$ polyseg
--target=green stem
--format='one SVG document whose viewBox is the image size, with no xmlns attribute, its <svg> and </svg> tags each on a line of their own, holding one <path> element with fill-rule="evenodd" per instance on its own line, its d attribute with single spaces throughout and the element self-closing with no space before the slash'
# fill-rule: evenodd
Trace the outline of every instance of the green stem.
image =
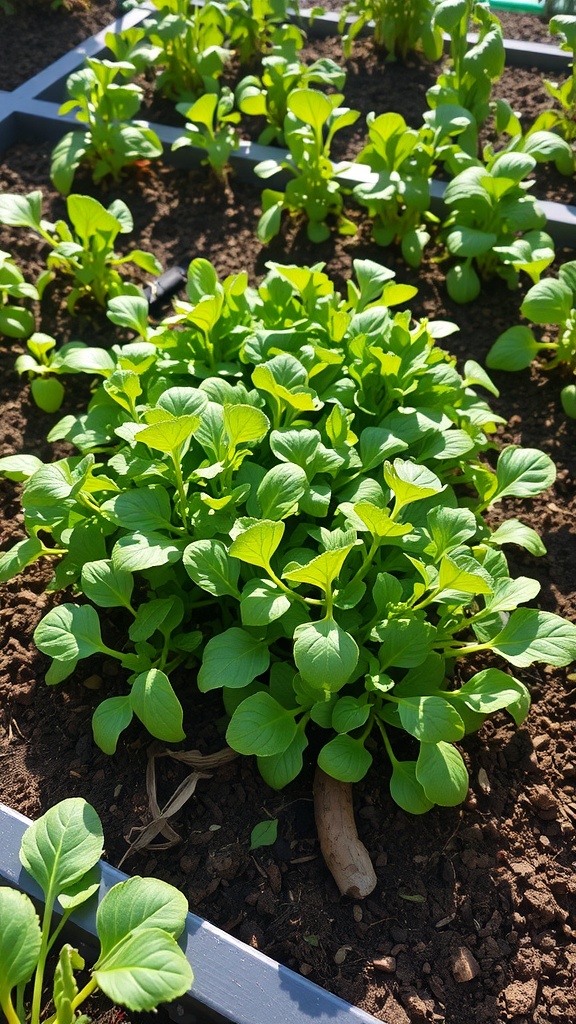
<svg viewBox="0 0 576 1024">
<path fill-rule="evenodd" d="M 265 568 L 273 581 L 282 591 L 292 598 L 297 600 L 306 607 L 309 605 L 323 606 L 325 604 L 322 600 L 310 598 L 306 598 L 291 589 L 274 573 L 269 564 Z"/>
<path fill-rule="evenodd" d="M 12 1003 L 10 993 L 8 993 L 5 1001 L 1 1005 L 8 1022 L 8 1024 L 22 1024 L 21 1020 L 16 1012 Z"/>
<path fill-rule="evenodd" d="M 72 1002 L 71 1007 L 72 1011 L 74 1011 L 97 989 L 98 985 L 96 979 L 93 977 L 87 984 L 78 994 Z"/>
<path fill-rule="evenodd" d="M 60 921 L 56 928 L 52 934 L 49 940 L 47 948 L 47 954 L 49 953 L 63 928 L 70 915 L 72 911 L 68 910 L 63 913 Z"/>
<path fill-rule="evenodd" d="M 50 928 L 54 903 L 56 898 L 51 885 L 46 895 L 45 905 L 42 923 L 40 952 L 39 954 L 34 983 L 31 1013 L 31 1024 L 40 1024 L 41 1002 L 44 972 L 49 946 Z"/>
<path fill-rule="evenodd" d="M 377 725 L 380 730 L 387 754 L 393 766 L 399 763 L 393 752 L 384 724 L 376 715 L 375 718 Z"/>
<path fill-rule="evenodd" d="M 351 587 L 357 582 L 363 579 L 363 578 L 370 568 L 380 545 L 380 539 L 374 535 L 370 548 L 357 572 L 353 577 L 349 584 Z"/>
<path fill-rule="evenodd" d="M 180 463 L 180 452 L 171 452 L 175 473 L 177 486 L 180 502 L 180 514 L 185 531 L 188 532 L 189 527 L 186 508 L 187 504 L 187 498 Z"/>
</svg>

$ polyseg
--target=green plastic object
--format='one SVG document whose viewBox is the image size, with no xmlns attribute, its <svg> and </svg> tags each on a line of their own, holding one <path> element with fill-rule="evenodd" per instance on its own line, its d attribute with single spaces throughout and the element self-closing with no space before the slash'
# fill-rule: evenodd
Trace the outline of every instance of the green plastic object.
<svg viewBox="0 0 576 1024">
<path fill-rule="evenodd" d="M 576 0 L 490 0 L 490 7 L 496 10 L 500 10 L 520 14 L 530 14 L 542 17 L 548 19 L 556 15 L 563 14 L 567 14 L 571 15 L 576 14 Z"/>
</svg>

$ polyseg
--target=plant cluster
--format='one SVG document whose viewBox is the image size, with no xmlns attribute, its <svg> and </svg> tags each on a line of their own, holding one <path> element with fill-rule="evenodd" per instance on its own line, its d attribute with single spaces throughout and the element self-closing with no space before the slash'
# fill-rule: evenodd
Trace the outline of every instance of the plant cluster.
<svg viewBox="0 0 576 1024">
<path fill-rule="evenodd" d="M 157 738 L 174 743 L 184 738 L 182 704 L 172 682 L 196 676 L 200 693 L 222 688 L 230 720 L 226 740 L 238 752 L 257 755 L 261 773 L 270 785 L 281 788 L 299 773 L 311 730 L 327 730 L 318 763 L 330 776 L 346 781 L 360 780 L 372 762 L 370 737 L 381 740 L 392 762 L 391 793 L 400 806 L 415 813 L 461 801 L 468 786 L 465 764 L 454 743 L 481 724 L 489 712 L 506 707 L 519 723 L 527 712 L 530 697 L 522 682 L 501 668 L 484 669 L 464 681 L 466 656 L 489 650 L 514 669 L 540 661 L 564 666 L 576 655 L 576 627 L 555 615 L 524 607 L 540 590 L 536 580 L 510 577 L 502 545 L 516 543 L 539 555 L 545 550 L 535 531 L 512 519 L 491 533 L 481 512 L 506 496 L 532 497 L 554 482 L 554 466 L 542 452 L 512 446 L 501 451 L 494 471 L 483 458 L 498 420 L 473 388 L 495 389 L 485 372 L 471 360 L 461 375 L 435 341 L 455 330 L 452 324 L 419 321 L 389 308 L 410 299 L 415 289 L 394 283 L 390 270 L 359 259 L 344 299 L 319 265 L 312 268 L 273 265 L 258 289 L 248 288 L 245 273 L 219 280 L 209 262 L 196 258 L 188 271 L 188 302 L 176 302 L 174 314 L 151 329 L 142 297 L 121 295 L 109 301 L 109 319 L 140 334 L 140 340 L 111 349 L 108 368 L 79 346 L 72 354 L 76 370 L 103 375 L 85 414 L 63 418 L 48 438 L 72 442 L 80 454 L 47 465 L 26 455 L 0 459 L 1 474 L 25 481 L 22 498 L 27 537 L 0 558 L 0 577 L 5 580 L 41 557 L 58 558 L 50 590 L 73 587 L 83 602 L 66 602 L 50 610 L 35 630 L 35 644 L 53 660 L 45 678 L 49 686 L 67 679 L 81 660 L 96 654 L 117 659 L 128 674 L 126 694 L 104 699 L 93 716 L 96 743 L 109 754 L 134 716 Z M 101 611 L 118 608 L 119 644 L 111 646 Z M 409 755 L 395 737 L 409 734 Z"/>
<path fill-rule="evenodd" d="M 24 277 L 10 254 L 4 251 L 0 251 L 0 336 L 15 338 L 27 338 L 34 329 L 35 323 L 33 314 L 27 307 L 18 304 L 19 300 L 26 299 L 37 300 L 39 296 L 35 286 L 25 281 Z"/>
<path fill-rule="evenodd" d="M 70 191 L 75 173 L 82 162 L 91 166 L 96 183 L 110 174 L 117 181 L 123 168 L 139 161 L 154 159 L 162 154 L 162 145 L 155 132 L 144 123 L 133 119 L 140 106 L 143 90 L 134 83 L 119 83 L 115 80 L 124 71 L 132 71 L 132 65 L 87 58 L 85 67 L 72 73 L 67 79 L 67 90 L 70 97 L 58 110 L 61 115 L 75 112 L 76 119 L 87 128 L 83 131 L 74 130 L 64 135 L 52 152 L 51 177 L 56 188 L 65 195 Z"/>
<path fill-rule="evenodd" d="M 114 248 L 118 235 L 133 231 L 133 220 L 129 209 L 122 200 L 114 200 L 107 209 L 91 196 L 69 195 L 66 202 L 69 223 L 62 219 L 53 224 L 42 218 L 42 192 L 38 190 L 25 195 L 7 194 L 0 196 L 0 223 L 8 226 L 25 227 L 37 234 L 50 248 L 46 261 L 46 268 L 36 283 L 36 295 L 25 291 L 21 293 L 41 298 L 47 286 L 59 273 L 72 278 L 73 286 L 67 300 L 68 310 L 73 313 L 80 299 L 89 299 L 104 307 L 108 298 L 120 294 L 139 293 L 140 289 L 120 276 L 119 268 L 130 263 L 153 275 L 163 272 L 160 263 L 152 254 L 136 248 L 124 256 L 117 255 Z"/>
<path fill-rule="evenodd" d="M 442 54 L 442 30 L 434 21 L 434 16 L 436 0 L 349 0 L 342 9 L 339 27 L 340 32 L 344 31 L 348 18 L 354 18 L 343 37 L 343 47 L 345 56 L 350 57 L 353 42 L 369 22 L 374 22 L 374 41 L 377 48 L 386 50 L 390 60 L 399 57 L 404 60 L 411 51 L 421 50 L 430 60 L 438 60 Z"/>
<path fill-rule="evenodd" d="M 100 884 L 97 863 L 104 849 L 101 823 L 95 809 L 80 797 L 62 800 L 28 828 L 22 839 L 20 857 L 23 866 L 42 889 L 45 903 L 41 919 L 28 895 L 11 888 L 0 887 L 0 1006 L 8 1024 L 37 1024 L 89 1022 L 89 1018 L 76 1012 L 98 988 L 114 1002 L 136 1011 L 149 1011 L 186 993 L 193 980 L 192 970 L 176 941 L 184 927 L 188 907 L 185 897 L 171 885 L 154 878 L 133 877 L 112 887 L 99 903 L 96 919 L 100 951 L 89 981 L 79 990 L 75 974 L 86 967 L 80 952 L 67 942 L 61 946 L 49 989 L 56 1013 L 49 1017 L 43 1016 L 44 985 L 48 959 L 70 914 L 98 891 Z M 26 988 L 33 981 L 29 1016 L 27 1012 Z M 61 914 L 58 924 L 53 920 L 57 903 Z"/>
</svg>

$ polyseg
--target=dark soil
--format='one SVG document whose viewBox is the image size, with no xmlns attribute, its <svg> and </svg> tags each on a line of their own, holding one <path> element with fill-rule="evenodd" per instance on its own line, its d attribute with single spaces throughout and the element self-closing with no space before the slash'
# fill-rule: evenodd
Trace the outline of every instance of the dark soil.
<svg viewBox="0 0 576 1024">
<path fill-rule="evenodd" d="M 502 713 L 461 746 L 470 770 L 471 789 L 464 808 L 434 810 L 418 819 L 405 814 L 390 801 L 385 760 L 376 751 L 371 772 L 354 790 L 359 830 L 376 866 L 379 886 L 363 904 L 342 900 L 318 853 L 311 796 L 312 766 L 281 794 L 263 784 L 251 759 L 240 758 L 212 772 L 173 823 L 182 840 L 171 849 L 133 854 L 125 864 L 130 871 L 156 874 L 183 889 L 193 911 L 391 1024 L 497 1024 L 572 1024 L 576 1014 L 576 884 L 575 880 L 576 762 L 573 752 L 576 679 L 565 671 L 531 668 L 521 675 L 532 691 L 533 708 L 527 723 L 517 731 Z M 116 663 L 84 661 L 72 680 L 53 690 L 43 685 L 46 659 L 35 651 L 31 632 L 55 598 L 42 592 L 50 573 L 34 567 L 2 588 L 0 678 L 0 799 L 34 818 L 64 796 L 81 795 L 92 802 L 103 820 L 109 861 L 117 865 L 127 852 L 130 831 L 149 821 L 145 781 L 148 740 L 133 726 L 111 759 L 92 744 L 90 713 L 103 697 L 124 691 Z M 498 333 L 517 322 L 521 294 L 492 283 L 478 302 L 461 308 L 447 298 L 440 266 L 430 261 L 418 274 L 402 265 L 395 250 L 375 247 L 358 214 L 359 236 L 312 246 L 293 224 L 265 250 L 254 237 L 261 192 L 232 180 L 224 193 L 200 173 L 153 166 L 106 190 L 95 188 L 88 176 L 79 175 L 74 188 L 105 201 L 123 197 L 133 213 L 136 228 L 128 243 L 151 249 L 167 266 L 199 254 L 211 260 L 221 276 L 246 269 L 254 283 L 264 274 L 267 260 L 308 264 L 322 260 L 340 288 L 350 275 L 352 258 L 372 258 L 396 269 L 398 280 L 418 283 L 413 315 L 454 320 L 461 331 L 444 342 L 459 359 L 483 360 Z M 493 374 L 502 394 L 493 406 L 507 421 L 497 440 L 545 449 L 558 465 L 558 482 L 544 497 L 528 502 L 507 500 L 493 512 L 494 521 L 517 516 L 540 531 L 549 552 L 542 559 L 513 548 L 512 573 L 537 577 L 542 585 L 539 607 L 576 619 L 576 475 L 575 424 L 564 417 L 558 395 L 567 377 L 535 368 L 517 375 Z M 86 399 L 80 384 L 69 387 L 66 407 L 55 418 L 37 410 L 12 369 L 19 345 L 2 350 L 0 455 L 26 451 L 48 460 L 56 453 L 44 438 L 54 421 Z M 45 218 L 55 221 L 65 206 L 49 185 L 49 148 L 18 146 L 7 154 L 0 175 L 0 189 L 24 192 L 40 187 L 46 197 Z M 78 339 L 105 344 L 117 338 L 103 315 L 66 316 L 60 288 L 51 285 L 36 326 L 63 341 Z M 189 747 L 210 754 L 224 747 L 222 709 L 218 697 L 199 699 L 185 679 L 175 680 L 185 706 Z M 0 479 L 1 547 L 7 548 L 23 535 L 17 486 Z M 25 231 L 0 232 L 0 248 L 11 250 L 31 280 L 42 267 L 41 250 Z M 249 853 L 250 829 L 267 816 L 280 819 L 275 846 Z M 159 764 L 161 806 L 187 773 L 185 767 L 164 758 Z M 527 94 L 513 91 L 515 72 L 506 95 L 515 109 L 524 109 Z M 104 625 L 111 639 L 123 629 L 116 614 Z M 406 97 L 410 78 L 401 87 Z"/>
</svg>

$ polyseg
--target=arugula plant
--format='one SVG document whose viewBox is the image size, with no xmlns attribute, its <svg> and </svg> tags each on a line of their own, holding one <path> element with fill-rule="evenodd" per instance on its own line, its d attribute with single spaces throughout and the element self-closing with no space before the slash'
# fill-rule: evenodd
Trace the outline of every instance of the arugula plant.
<svg viewBox="0 0 576 1024">
<path fill-rule="evenodd" d="M 539 115 L 535 122 L 534 129 L 550 129 L 558 133 L 569 142 L 573 142 L 576 137 L 576 15 L 565 14 L 551 18 L 549 25 L 549 33 L 561 36 L 560 48 L 572 53 L 573 59 L 570 65 L 572 74 L 562 83 L 557 83 L 550 80 L 544 80 L 544 85 L 548 93 L 556 102 L 558 106 Z"/>
<path fill-rule="evenodd" d="M 86 127 L 84 131 L 74 130 L 63 136 L 52 152 L 50 174 L 55 187 L 65 196 L 69 193 L 76 171 L 82 163 L 92 167 L 94 181 L 98 182 L 109 175 L 117 182 L 124 168 L 140 161 L 154 159 L 162 155 L 162 145 L 156 133 L 144 123 L 134 119 L 142 100 L 142 89 L 134 83 L 119 84 L 116 80 L 119 74 L 132 71 L 132 64 L 87 58 L 85 68 L 71 74 L 67 80 L 67 88 L 70 98 L 58 108 L 61 115 L 75 112 L 76 119 Z"/>
<path fill-rule="evenodd" d="M 25 195 L 7 194 L 0 196 L 0 224 L 29 228 L 51 248 L 46 260 L 46 268 L 37 282 L 38 297 L 41 298 L 47 285 L 60 273 L 73 278 L 73 286 L 67 300 L 68 310 L 73 313 L 79 300 L 87 298 L 105 307 L 107 298 L 125 293 L 140 294 L 140 288 L 122 278 L 118 268 L 131 263 L 151 274 L 159 275 L 162 271 L 161 263 L 151 254 L 137 248 L 122 257 L 113 250 L 118 235 L 128 233 L 133 229 L 133 220 L 129 209 L 122 200 L 114 200 L 107 209 L 94 198 L 75 194 L 68 196 L 66 203 L 70 224 L 61 219 L 53 224 L 42 218 L 42 192 L 38 190 Z"/>
<path fill-rule="evenodd" d="M 327 730 L 318 763 L 334 777 L 354 782 L 365 774 L 373 757 L 365 744 L 370 733 L 383 742 L 392 762 L 391 795 L 404 808 L 418 814 L 436 803 L 454 805 L 466 794 L 467 774 L 456 743 L 494 710 L 508 708 L 518 723 L 527 713 L 529 698 L 522 681 L 500 668 L 483 669 L 460 686 L 454 679 L 455 658 L 465 679 L 467 656 L 490 651 L 515 670 L 539 661 L 564 666 L 576 655 L 576 626 L 526 604 L 538 595 L 537 581 L 511 578 L 502 546 L 514 542 L 539 555 L 545 550 L 536 532 L 512 519 L 491 533 L 481 513 L 507 496 L 532 497 L 554 482 L 554 466 L 542 452 L 512 446 L 501 451 L 494 471 L 481 457 L 499 420 L 473 388 L 496 390 L 483 369 L 469 360 L 462 376 L 435 341 L 456 329 L 448 323 L 412 322 L 409 312 L 392 313 L 392 306 L 409 300 L 415 289 L 395 283 L 391 270 L 360 259 L 343 298 L 319 265 L 309 268 L 272 264 L 260 287 L 251 289 L 244 273 L 220 281 L 208 261 L 196 258 L 189 267 L 188 301 L 176 302 L 175 313 L 150 330 L 138 296 L 120 296 L 109 303 L 112 321 L 140 332 L 141 340 L 112 348 L 113 362 L 83 415 L 65 417 L 48 436 L 75 445 L 80 454 L 45 465 L 25 455 L 0 459 L 1 474 L 24 483 L 22 501 L 28 536 L 0 558 L 0 579 L 8 579 L 40 557 L 57 560 L 50 590 L 73 588 L 84 597 L 52 608 L 35 630 L 35 643 L 52 661 L 45 680 L 51 686 L 71 676 L 80 661 L 95 655 L 116 658 L 128 674 L 127 692 L 103 700 L 93 717 L 97 745 L 111 754 L 134 716 L 157 738 L 174 743 L 184 738 L 182 707 L 172 681 L 195 682 L 202 693 L 222 688 L 230 721 L 226 739 L 239 753 L 256 754 L 264 779 L 279 789 L 299 773 L 311 731 Z M 402 731 L 412 737 L 407 759 L 400 757 L 395 739 Z M 114 609 L 118 641 L 110 633 L 106 609 Z"/>
<path fill-rule="evenodd" d="M 343 89 L 347 73 L 329 58 L 321 58 L 308 65 L 299 60 L 297 53 L 298 46 L 294 38 L 274 47 L 269 55 L 262 59 L 262 76 L 249 75 L 241 80 L 235 90 L 236 104 L 241 112 L 250 116 L 265 117 L 267 124 L 258 137 L 259 144 L 266 145 L 273 143 L 285 147 L 284 125 L 288 110 L 288 97 L 295 89 L 305 89 L 312 85 L 332 86 L 339 91 Z"/>
<path fill-rule="evenodd" d="M 206 91 L 212 90 L 232 55 L 232 50 L 225 45 L 226 41 L 228 21 L 225 4 L 210 0 L 199 7 L 185 0 L 151 0 L 156 10 L 142 24 L 150 44 L 159 50 L 154 63 L 161 69 L 156 85 L 170 100 L 191 102 Z"/>
<path fill-rule="evenodd" d="M 402 116 L 396 113 L 368 114 L 369 141 L 356 159 L 356 164 L 367 165 L 377 177 L 361 183 L 353 189 L 354 198 L 367 209 L 369 217 L 373 220 L 372 235 L 379 245 L 389 245 L 394 241 L 400 243 L 403 257 L 410 266 L 417 267 L 421 264 L 424 247 L 430 239 L 429 226 L 439 223 L 438 218 L 430 212 L 430 180 L 438 163 L 462 162 L 463 150 L 456 137 L 468 133 L 471 125 L 471 117 L 464 109 L 447 105 L 428 114 L 425 124 L 417 131 L 409 128 Z M 473 130 L 472 137 L 475 143 L 477 133 Z"/>
<path fill-rule="evenodd" d="M 34 330 L 35 322 L 33 313 L 27 308 L 19 304 L 19 300 L 26 299 L 37 300 L 39 296 L 35 286 L 25 281 L 24 277 L 10 253 L 0 250 L 0 336 L 22 339 L 28 337 Z"/>
<path fill-rule="evenodd" d="M 248 64 L 255 60 L 264 56 L 284 38 L 292 38 L 298 40 L 302 46 L 303 35 L 297 27 L 288 24 L 291 15 L 298 12 L 298 0 L 228 0 L 225 6 L 228 19 L 228 33 L 230 46 L 237 54 L 242 65 Z"/>
<path fill-rule="evenodd" d="M 41 1020 L 69 1024 L 79 1020 L 89 1022 L 89 1017 L 77 1015 L 77 1011 L 98 988 L 114 1002 L 136 1011 L 153 1010 L 158 1004 L 174 1000 L 185 993 L 193 982 L 192 971 L 176 940 L 183 930 L 188 907 L 185 897 L 171 885 L 154 878 L 133 877 L 112 887 L 98 905 L 96 921 L 100 950 L 89 981 L 79 990 L 75 974 L 86 966 L 78 950 L 68 943 L 62 945 L 51 978 L 50 993 L 56 1012 L 51 1016 L 43 1016 L 48 955 L 53 951 L 63 927 L 71 913 L 99 890 L 99 873 L 96 866 L 103 851 L 103 834 L 100 820 L 94 808 L 80 797 L 62 800 L 28 828 L 21 839 L 20 861 L 44 893 L 44 908 L 40 918 L 29 896 L 12 888 L 0 887 L 0 1005 L 8 1024 L 40 1024 Z M 26 988 L 33 982 L 30 1011 L 27 1015 Z M 59 903 L 61 918 L 56 924 L 53 911 Z"/>
<path fill-rule="evenodd" d="M 206 157 L 201 163 L 210 166 L 219 182 L 226 182 L 230 168 L 229 160 L 231 153 L 239 147 L 239 135 L 234 126 L 240 122 L 241 116 L 234 108 L 234 95 L 228 87 L 223 87 L 218 94 L 212 92 L 206 93 L 194 102 L 191 106 L 187 103 L 177 104 L 177 109 L 187 120 L 185 133 L 173 143 L 172 150 L 190 146 L 205 149 Z"/>
<path fill-rule="evenodd" d="M 59 409 L 63 401 L 65 392 L 64 386 L 58 377 L 87 371 L 89 366 L 94 374 L 105 374 L 113 368 L 114 364 L 106 350 L 98 347 L 91 348 L 80 342 L 70 342 L 57 348 L 54 337 L 35 331 L 27 341 L 27 352 L 16 358 L 15 369 L 21 375 L 26 374 L 30 383 L 31 394 L 37 406 L 47 413 L 54 413 Z"/>
<path fill-rule="evenodd" d="M 502 333 L 492 347 L 487 357 L 487 365 L 497 370 L 514 371 L 525 369 L 540 354 L 546 353 L 551 356 L 545 364 L 544 369 L 552 369 L 562 364 L 567 366 L 576 374 L 576 260 L 562 264 L 556 278 L 548 277 L 539 281 L 527 292 L 520 311 L 525 318 L 539 325 L 552 325 L 558 329 L 555 338 L 546 335 L 544 340 L 538 341 L 531 328 L 518 324 Z M 564 410 L 569 417 L 576 418 L 576 386 L 572 384 L 564 387 L 561 394 Z"/>
<path fill-rule="evenodd" d="M 451 212 L 444 225 L 444 239 L 448 252 L 459 261 L 447 272 L 446 281 L 448 292 L 453 300 L 462 303 L 474 300 L 479 294 L 482 280 L 486 281 L 495 276 L 501 277 L 512 290 L 517 286 L 520 271 L 527 273 L 535 284 L 554 257 L 553 241 L 542 229 L 547 221 L 545 215 L 534 198 L 527 194 L 532 182 L 524 180 L 536 163 L 535 157 L 526 153 L 509 152 L 496 155 L 486 166 L 472 166 L 465 169 L 448 184 L 444 199 Z"/>
<path fill-rule="evenodd" d="M 496 15 L 491 12 L 487 3 L 481 3 L 474 0 L 440 0 L 433 11 L 433 27 L 450 35 L 450 67 L 438 76 L 437 83 L 427 91 L 427 103 L 433 109 L 445 103 L 459 105 L 470 111 L 480 128 L 491 112 L 489 103 L 493 83 L 499 80 L 504 70 L 505 56 L 501 25 Z M 467 34 L 471 31 L 478 32 L 478 41 L 472 46 L 468 45 Z"/>
<path fill-rule="evenodd" d="M 370 21 L 374 21 L 374 41 L 377 48 L 385 50 L 391 59 L 398 57 L 405 60 L 409 52 L 421 50 L 429 60 L 436 61 L 442 56 L 442 31 L 434 22 L 434 15 L 436 0 L 348 0 L 342 10 L 338 31 L 343 32 L 346 26 L 346 21 L 350 16 L 355 19 L 348 28 L 342 39 L 345 58 L 350 58 L 353 43 L 361 31 Z"/>
<path fill-rule="evenodd" d="M 537 163 L 553 161 L 559 173 L 570 176 L 574 170 L 574 155 L 571 147 L 567 141 L 554 132 L 537 126 L 537 123 L 543 123 L 541 118 L 524 134 L 519 119 L 506 100 L 498 99 L 494 105 L 496 132 L 500 134 L 505 134 L 510 137 L 505 146 L 495 150 L 493 143 L 485 146 L 483 152 L 484 161 L 489 161 L 506 152 L 525 153 L 533 157 Z"/>
<path fill-rule="evenodd" d="M 347 162 L 333 164 L 330 158 L 330 149 L 335 132 L 355 123 L 360 113 L 339 105 L 344 97 L 340 93 L 328 96 L 316 90 L 305 88 L 292 91 L 287 100 L 288 112 L 284 125 L 284 134 L 290 152 L 284 158 L 262 161 L 253 169 L 260 177 L 267 178 L 283 170 L 293 175 L 283 192 L 266 188 L 262 195 L 262 212 L 257 229 L 258 239 L 266 245 L 280 230 L 282 211 L 287 210 L 292 217 L 305 216 L 309 240 L 316 242 L 324 241 L 331 235 L 327 220 L 330 216 L 336 219 L 338 232 L 346 235 L 355 234 L 357 227 L 343 214 L 343 197 L 337 175 L 350 166 Z"/>
</svg>

